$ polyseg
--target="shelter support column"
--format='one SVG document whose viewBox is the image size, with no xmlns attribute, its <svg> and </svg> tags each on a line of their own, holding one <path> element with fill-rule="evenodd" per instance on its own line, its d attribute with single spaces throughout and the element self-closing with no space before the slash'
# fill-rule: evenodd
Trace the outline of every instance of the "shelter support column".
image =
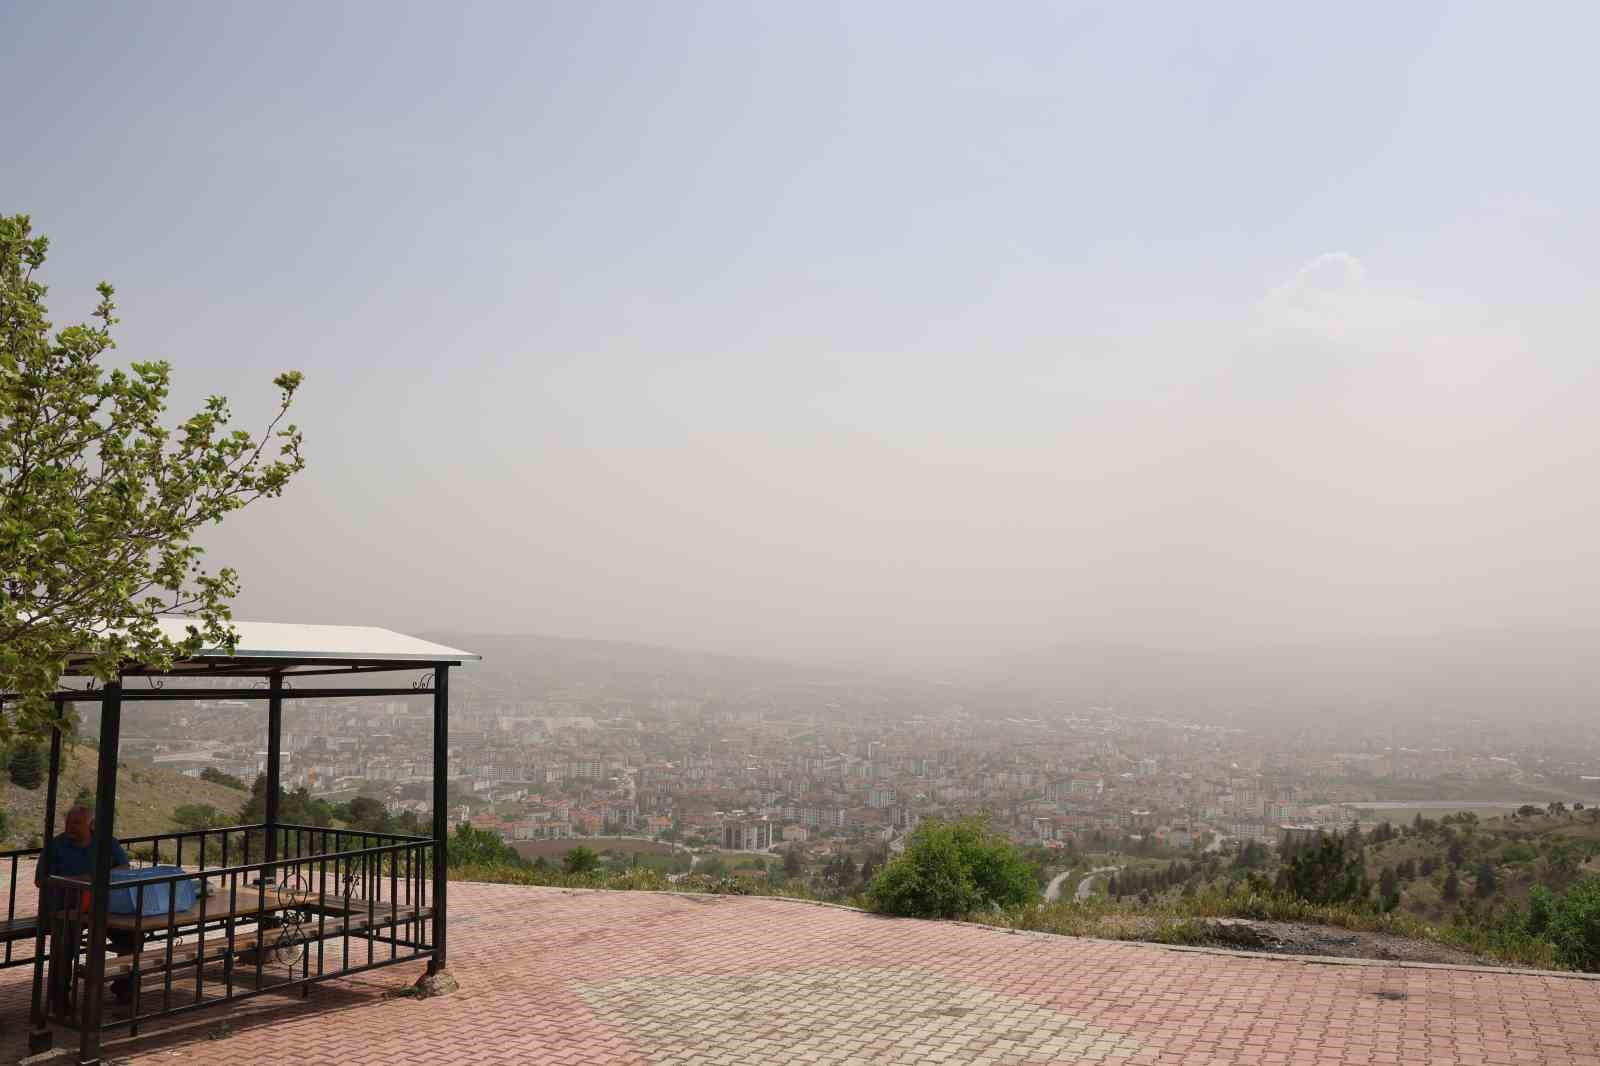
<svg viewBox="0 0 1600 1066">
<path fill-rule="evenodd" d="M 278 855 L 278 830 L 280 814 L 282 714 L 283 706 L 283 674 L 275 672 L 269 676 L 268 743 L 264 820 L 266 828 L 263 861 L 269 864 L 276 862 Z M 276 884 L 276 868 L 269 865 L 263 876 L 264 881 Z"/>
<path fill-rule="evenodd" d="M 448 787 L 448 665 L 440 664 L 434 670 L 433 755 L 433 799 L 432 803 L 434 851 L 433 864 L 433 954 L 428 965 L 428 973 L 434 974 L 444 971 L 446 964 L 447 905 Z"/>
<path fill-rule="evenodd" d="M 53 1037 L 48 1026 L 44 987 L 46 963 L 47 909 L 42 888 L 35 937 L 29 1051 L 34 1054 L 49 1050 L 53 1045 Z M 43 846 L 38 862 L 38 875 L 41 881 L 49 876 L 49 859 L 56 820 L 62 739 L 60 725 L 52 725 L 44 824 L 42 838 Z M 67 709 L 59 702 L 54 706 L 58 713 L 65 714 Z"/>
<path fill-rule="evenodd" d="M 94 867 L 85 982 L 83 986 L 80 1016 L 80 1066 L 100 1063 L 101 1025 L 105 986 L 106 936 L 112 855 L 115 833 L 114 819 L 120 737 L 122 686 L 120 678 L 106 684 L 102 699 L 94 833 Z"/>
</svg>

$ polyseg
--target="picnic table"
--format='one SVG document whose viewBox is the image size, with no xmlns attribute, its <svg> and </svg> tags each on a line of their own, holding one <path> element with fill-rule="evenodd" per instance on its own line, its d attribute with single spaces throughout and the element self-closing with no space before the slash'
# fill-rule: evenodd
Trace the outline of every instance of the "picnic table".
<svg viewBox="0 0 1600 1066">
<path fill-rule="evenodd" d="M 103 981 L 107 982 L 162 974 L 170 991 L 172 974 L 181 967 L 198 971 L 218 961 L 225 966 L 224 981 L 231 982 L 234 965 L 254 963 L 258 987 L 262 982 L 263 957 L 273 953 L 291 969 L 310 945 L 336 935 L 378 936 L 382 930 L 431 917 L 431 909 L 307 891 L 302 887 L 250 885 L 212 891 L 187 909 L 155 914 L 108 914 L 107 930 L 135 934 L 133 952 L 105 958 Z M 50 958 L 51 988 L 62 990 L 87 979 L 87 968 L 78 964 L 77 952 Z M 64 943 L 79 943 L 89 915 L 75 907 L 62 916 L 67 923 Z"/>
</svg>

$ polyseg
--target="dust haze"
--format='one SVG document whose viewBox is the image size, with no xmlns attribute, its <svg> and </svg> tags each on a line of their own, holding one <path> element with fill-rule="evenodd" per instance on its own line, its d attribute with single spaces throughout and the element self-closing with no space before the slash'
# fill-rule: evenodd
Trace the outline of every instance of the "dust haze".
<svg viewBox="0 0 1600 1066">
<path fill-rule="evenodd" d="M 224 391 L 246 419 L 263 413 L 272 372 L 301 368 L 308 470 L 287 495 L 210 537 L 211 560 L 242 571 L 239 617 L 378 624 L 413 632 L 549 636 L 638 643 L 961 682 L 997 678 L 1108 700 L 1321 710 L 1581 714 L 1591 703 L 1600 591 L 1594 319 L 1600 160 L 1585 127 L 1597 80 L 1580 26 L 1553 33 L 1507 9 L 1387 9 L 1381 43 L 1362 19 L 1266 7 L 1176 18 L 1116 10 L 905 11 L 715 9 L 713 17 L 552 9 L 417 10 L 378 29 L 351 15 L 194 12 L 151 33 L 130 13 L 14 12 L 17 76 L 82 104 L 0 117 L 8 142 L 32 148 L 6 168 L 9 197 L 52 237 L 52 295 L 63 323 L 103 275 L 120 284 L 124 356 L 172 358 L 185 406 Z M 126 175 L 114 196 L 94 174 Z"/>
</svg>

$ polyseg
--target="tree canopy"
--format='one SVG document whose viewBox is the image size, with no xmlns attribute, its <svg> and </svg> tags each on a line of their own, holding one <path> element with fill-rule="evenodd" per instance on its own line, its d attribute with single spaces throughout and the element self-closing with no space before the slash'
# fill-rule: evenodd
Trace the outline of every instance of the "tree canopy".
<svg viewBox="0 0 1600 1066">
<path fill-rule="evenodd" d="M 259 498 L 277 496 L 303 465 L 300 430 L 283 422 L 302 377 L 287 371 L 273 379 L 279 393 L 276 412 L 259 438 L 232 426 L 228 400 L 217 395 L 173 428 L 165 424 L 172 369 L 165 361 L 135 361 L 109 371 L 100 358 L 114 347 L 115 304 L 113 287 L 103 282 L 91 321 L 52 332 L 45 305 L 46 287 L 34 276 L 46 260 L 47 239 L 33 234 L 28 215 L 0 216 L 0 687 L 20 695 L 18 716 L 0 720 L 0 730 L 42 735 L 53 725 L 71 728 L 47 699 L 71 655 L 87 654 L 89 669 L 102 681 L 113 680 L 124 662 L 164 665 L 203 646 L 233 647 L 228 601 L 239 591 L 238 575 L 229 567 L 206 571 L 195 533 Z M 183 640 L 165 637 L 155 617 L 175 612 L 191 620 Z"/>
<path fill-rule="evenodd" d="M 1008 840 L 990 832 L 980 819 L 951 822 L 930 819 L 920 823 L 911 835 L 904 850 L 877 873 L 866 894 L 874 910 L 914 917 L 949 918 L 995 907 L 1011 906 L 1027 902 L 1038 895 L 1033 872 Z"/>
</svg>

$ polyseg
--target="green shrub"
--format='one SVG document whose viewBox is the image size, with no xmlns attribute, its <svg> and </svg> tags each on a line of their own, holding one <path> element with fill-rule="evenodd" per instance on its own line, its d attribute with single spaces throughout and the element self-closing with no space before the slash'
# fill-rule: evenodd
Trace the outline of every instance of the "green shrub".
<svg viewBox="0 0 1600 1066">
<path fill-rule="evenodd" d="M 569 874 L 589 874 L 594 872 L 600 867 L 600 856 L 592 849 L 583 845 L 578 845 L 566 852 L 563 861 L 563 870 Z"/>
<path fill-rule="evenodd" d="M 1588 877 L 1575 884 L 1558 898 L 1552 906 L 1545 935 L 1562 962 L 1576 969 L 1588 971 L 1600 971 L 1600 877 Z"/>
<path fill-rule="evenodd" d="M 526 864 L 519 854 L 496 834 L 474 828 L 463 822 L 449 838 L 447 853 L 447 865 L 452 868 L 471 866 L 520 868 Z"/>
<path fill-rule="evenodd" d="M 25 739 L 17 742 L 11 749 L 7 762 L 7 769 L 11 781 L 23 789 L 35 790 L 43 783 L 45 769 L 45 760 L 40 746 L 34 741 Z"/>
<path fill-rule="evenodd" d="M 1280 876 L 1280 889 L 1313 904 L 1334 904 L 1351 902 L 1362 899 L 1368 893 L 1360 845 L 1349 846 L 1340 838 L 1330 836 L 1300 850 L 1283 869 Z"/>
<path fill-rule="evenodd" d="M 1528 913 L 1523 919 L 1523 926 L 1530 936 L 1543 936 L 1550 924 L 1550 914 L 1555 908 L 1555 896 L 1550 895 L 1550 890 L 1542 885 L 1534 885 L 1533 892 L 1528 893 Z"/>
<path fill-rule="evenodd" d="M 972 819 L 959 822 L 925 821 L 912 832 L 904 852 L 877 873 L 867 892 L 867 902 L 875 911 L 905 916 L 932 918 L 951 918 L 974 912 L 1024 904 L 1038 895 L 1032 871 L 1008 841 L 988 831 L 980 820 Z"/>
<path fill-rule="evenodd" d="M 249 791 L 250 787 L 242 779 L 224 772 L 214 767 L 208 767 L 201 771 L 199 779 L 212 783 L 242 791 Z"/>
</svg>

